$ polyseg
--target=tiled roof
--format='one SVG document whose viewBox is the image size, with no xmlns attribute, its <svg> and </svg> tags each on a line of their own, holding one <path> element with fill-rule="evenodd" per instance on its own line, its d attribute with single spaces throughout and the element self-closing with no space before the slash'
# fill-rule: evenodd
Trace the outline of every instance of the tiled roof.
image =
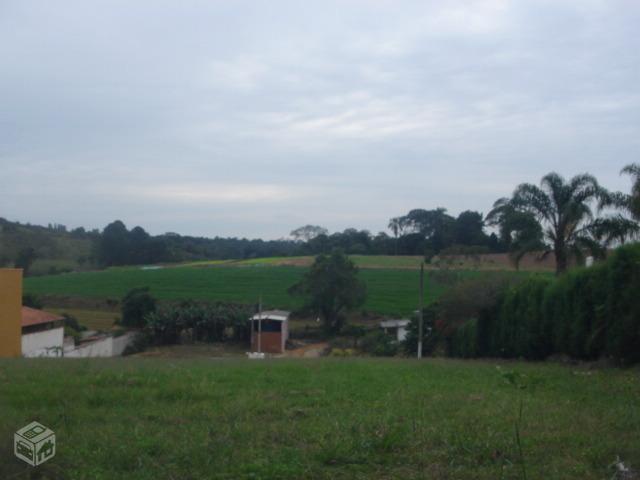
<svg viewBox="0 0 640 480">
<path fill-rule="evenodd" d="M 22 316 L 21 323 L 22 327 L 52 322 L 60 320 L 63 320 L 63 317 L 55 314 L 23 306 L 22 309 Z"/>
</svg>

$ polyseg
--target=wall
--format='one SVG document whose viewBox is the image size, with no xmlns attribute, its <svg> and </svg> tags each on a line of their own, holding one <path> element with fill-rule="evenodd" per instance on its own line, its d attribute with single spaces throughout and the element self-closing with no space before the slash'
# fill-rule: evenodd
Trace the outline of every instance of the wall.
<svg viewBox="0 0 640 480">
<path fill-rule="evenodd" d="M 64 356 L 73 358 L 98 357 L 111 357 L 113 349 L 113 337 L 109 336 L 102 339 L 83 344 L 78 347 L 71 350 L 67 350 L 64 352 Z"/>
<path fill-rule="evenodd" d="M 77 348 L 66 349 L 64 353 L 64 357 L 75 358 L 98 357 L 107 357 L 120 356 L 128 345 L 133 342 L 138 334 L 135 332 L 130 332 L 118 337 L 108 336 L 104 338 L 81 345 Z"/>
<path fill-rule="evenodd" d="M 21 317 L 22 295 L 22 270 L 18 269 L 0 269 L 0 357 L 18 357 L 22 355 L 21 344 Z"/>
<path fill-rule="evenodd" d="M 60 327 L 22 335 L 21 345 L 22 347 L 22 355 L 25 357 L 55 357 L 62 356 L 63 341 L 64 335 L 64 327 Z"/>
</svg>

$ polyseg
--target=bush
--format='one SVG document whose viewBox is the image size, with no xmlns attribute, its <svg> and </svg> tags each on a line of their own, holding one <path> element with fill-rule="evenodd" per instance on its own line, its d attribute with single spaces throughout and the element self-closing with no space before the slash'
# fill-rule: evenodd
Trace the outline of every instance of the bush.
<svg viewBox="0 0 640 480">
<path fill-rule="evenodd" d="M 193 341 L 212 342 L 223 341 L 230 337 L 237 341 L 249 339 L 250 332 L 248 319 L 251 312 L 245 307 L 237 305 L 221 303 L 210 305 L 197 303 L 189 301 L 185 301 L 179 305 L 166 307 L 158 311 L 152 312 L 146 315 L 145 320 L 147 331 L 157 343 L 166 344 L 177 344 L 183 334 L 189 333 Z"/>
<path fill-rule="evenodd" d="M 380 330 L 375 330 L 362 337 L 359 343 L 359 348 L 364 352 L 374 356 L 396 356 L 399 350 L 399 344 L 389 335 Z"/>
<path fill-rule="evenodd" d="M 156 299 L 150 295 L 148 287 L 133 288 L 123 297 L 121 305 L 121 323 L 123 326 L 140 328 L 145 326 L 145 316 L 156 311 Z"/>
<path fill-rule="evenodd" d="M 475 313 L 462 323 L 449 320 L 446 327 L 453 330 L 449 336 L 449 354 L 456 356 L 484 356 L 523 357 L 529 359 L 543 359 L 554 353 L 565 354 L 582 360 L 592 360 L 603 356 L 611 358 L 622 364 L 632 364 L 640 361 L 640 255 L 640 244 L 619 247 L 605 263 L 593 267 L 576 269 L 556 279 L 550 279 L 533 276 L 520 284 L 512 286 L 494 298 L 493 304 L 482 305 L 472 302 L 469 309 L 458 306 L 454 309 Z M 464 304 L 462 291 L 453 289 L 449 295 Z M 438 313 L 438 319 L 452 315 L 440 306 Z"/>
<path fill-rule="evenodd" d="M 42 309 L 44 306 L 43 302 L 40 297 L 32 293 L 25 293 L 22 297 L 22 305 L 28 307 L 36 309 Z"/>
<path fill-rule="evenodd" d="M 73 330 L 77 332 L 86 331 L 88 328 L 78 322 L 77 318 L 67 313 L 63 313 L 62 316 L 64 319 L 64 326 Z"/>
</svg>

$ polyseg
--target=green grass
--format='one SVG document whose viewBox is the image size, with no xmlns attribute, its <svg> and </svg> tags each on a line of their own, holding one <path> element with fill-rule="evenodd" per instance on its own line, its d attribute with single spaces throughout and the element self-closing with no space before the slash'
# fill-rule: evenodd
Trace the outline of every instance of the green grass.
<svg viewBox="0 0 640 480">
<path fill-rule="evenodd" d="M 300 305 L 299 299 L 293 298 L 287 293 L 287 289 L 301 278 L 305 268 L 286 266 L 271 266 L 263 268 L 257 266 L 241 268 L 226 267 L 204 268 L 168 268 L 156 270 L 142 270 L 138 268 L 120 268 L 97 272 L 87 272 L 28 278 L 24 281 L 25 292 L 41 295 L 120 299 L 131 287 L 150 286 L 152 294 L 163 300 L 196 299 L 213 301 L 218 300 L 246 303 L 255 303 L 261 293 L 265 306 L 292 309 Z M 417 309 L 418 295 L 418 274 L 416 270 L 402 269 L 361 269 L 360 274 L 367 285 L 368 297 L 363 308 L 371 312 L 390 315 L 406 315 Z M 448 287 L 436 282 L 429 281 L 430 275 L 428 271 L 426 286 L 426 302 L 432 301 Z M 464 277 L 479 275 L 477 271 L 461 271 L 454 274 Z"/>
<path fill-rule="evenodd" d="M 0 479 L 44 478 L 113 480 L 204 479 L 522 479 L 514 430 L 520 392 L 506 384 L 490 362 L 336 359 L 252 362 L 247 360 L 157 360 L 131 358 L 107 360 L 0 360 Z M 640 465 L 640 379 L 637 370 L 583 370 L 555 365 L 510 363 L 505 365 L 539 381 L 535 390 L 524 393 L 523 421 L 521 425 L 522 451 L 529 479 L 583 480 L 613 478 L 615 471 L 609 466 L 618 458 L 636 471 Z M 56 431 L 57 455 L 35 471 L 13 457 L 12 433 L 35 419 Z"/>
</svg>

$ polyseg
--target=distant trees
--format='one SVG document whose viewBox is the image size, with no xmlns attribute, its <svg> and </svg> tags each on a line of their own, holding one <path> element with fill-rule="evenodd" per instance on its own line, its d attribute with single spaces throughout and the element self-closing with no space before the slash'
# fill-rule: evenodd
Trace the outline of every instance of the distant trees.
<svg viewBox="0 0 640 480">
<path fill-rule="evenodd" d="M 346 321 L 345 313 L 363 304 L 366 297 L 366 285 L 357 277 L 358 269 L 345 255 L 341 250 L 336 249 L 329 255 L 320 254 L 300 281 L 289 289 L 290 294 L 300 296 L 305 300 L 305 308 L 321 316 L 326 332 L 338 333 Z"/>
<path fill-rule="evenodd" d="M 318 226 L 312 225 L 306 225 L 293 230 L 290 232 L 290 236 L 296 241 L 307 242 L 320 235 L 327 235 L 328 231 L 326 228 Z"/>
<path fill-rule="evenodd" d="M 23 271 L 23 275 L 27 276 L 31 267 L 37 256 L 36 252 L 34 248 L 29 246 L 20 249 L 17 256 L 14 264 L 16 268 L 21 268 Z"/>
<path fill-rule="evenodd" d="M 121 220 L 116 220 L 105 227 L 98 241 L 98 260 L 101 265 L 108 266 L 146 264 L 167 261 L 168 257 L 166 244 L 160 237 L 151 237 L 143 228 L 138 226 L 129 231 Z"/>
<path fill-rule="evenodd" d="M 390 218 L 388 226 L 394 236 L 394 247 L 393 252 L 396 254 L 433 256 L 445 250 L 452 251 L 469 251 L 469 247 L 479 247 L 494 251 L 500 248 L 495 237 L 493 241 L 484 231 L 485 222 L 482 213 L 468 210 L 461 213 L 456 217 L 450 216 L 445 208 L 440 207 L 432 210 L 420 209 L 413 209 L 403 216 Z"/>
</svg>

